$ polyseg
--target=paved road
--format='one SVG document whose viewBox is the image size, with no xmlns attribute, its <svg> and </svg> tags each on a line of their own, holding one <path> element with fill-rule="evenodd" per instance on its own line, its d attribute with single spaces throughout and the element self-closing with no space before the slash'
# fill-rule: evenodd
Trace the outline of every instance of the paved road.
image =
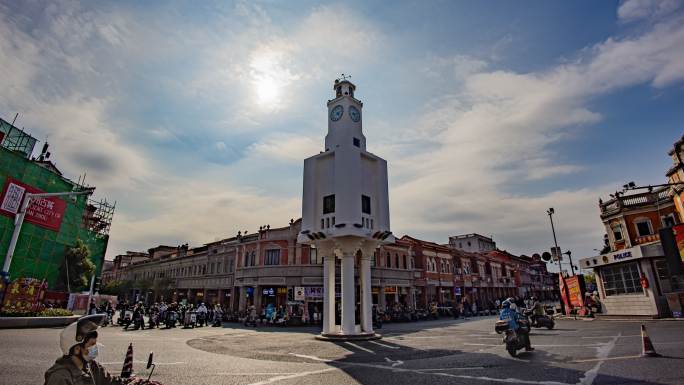
<svg viewBox="0 0 684 385">
<path fill-rule="evenodd" d="M 649 334 L 662 358 L 640 358 L 641 342 L 638 322 L 559 320 L 555 330 L 535 329 L 531 337 L 537 349 L 530 353 L 521 353 L 518 359 L 510 358 L 500 343 L 500 337 L 492 332 L 493 319 L 489 317 L 463 321 L 445 320 L 385 325 L 382 340 L 373 342 L 333 343 L 318 341 L 313 338 L 315 330 L 307 328 L 245 328 L 231 323 L 219 328 L 124 331 L 117 327 L 104 328 L 99 341 L 104 344 L 99 360 L 115 372 L 120 372 L 126 348 L 131 341 L 135 350 L 135 370 L 145 375 L 144 363 L 148 352 L 153 350 L 158 366 L 153 377 L 166 385 L 197 384 L 460 384 L 684 384 L 684 322 L 672 321 L 646 322 Z M 33 329 L 29 330 L 0 330 L 0 363 L 2 370 L 0 384 L 15 385 L 42 384 L 42 375 L 59 354 L 58 341 L 60 329 Z"/>
</svg>

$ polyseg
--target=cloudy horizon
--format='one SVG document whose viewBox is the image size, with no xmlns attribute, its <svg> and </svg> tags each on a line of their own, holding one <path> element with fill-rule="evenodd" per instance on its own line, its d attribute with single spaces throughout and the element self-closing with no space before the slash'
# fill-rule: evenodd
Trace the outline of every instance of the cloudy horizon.
<svg viewBox="0 0 684 385">
<path fill-rule="evenodd" d="M 351 74 L 364 108 L 364 131 L 370 151 L 388 160 L 392 232 L 446 244 L 449 235 L 476 233 L 494 237 L 498 247 L 519 255 L 545 251 L 553 244 L 546 208 L 553 207 L 559 245 L 578 258 L 593 255 L 602 245 L 604 231 L 597 204 L 630 180 L 642 185 L 667 182 L 664 173 L 672 165 L 666 151 L 682 136 L 684 81 L 684 2 L 631 0 L 599 2 L 443 2 L 423 3 L 303 2 L 285 5 L 274 1 L 188 4 L 176 1 L 160 7 L 132 2 L 0 2 L 0 117 L 10 121 L 19 112 L 18 126 L 51 145 L 52 159 L 70 180 L 86 173 L 88 183 L 97 187 L 95 197 L 117 202 L 106 258 L 129 251 L 141 251 L 160 244 L 196 246 L 268 224 L 277 228 L 300 216 L 303 159 L 321 151 L 327 127 L 325 102 L 333 97 L 332 82 L 341 73 Z"/>
</svg>

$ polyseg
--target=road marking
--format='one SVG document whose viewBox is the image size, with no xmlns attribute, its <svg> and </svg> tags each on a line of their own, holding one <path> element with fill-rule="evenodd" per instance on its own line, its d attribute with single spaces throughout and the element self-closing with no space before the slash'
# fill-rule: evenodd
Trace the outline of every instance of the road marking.
<svg viewBox="0 0 684 385">
<path fill-rule="evenodd" d="M 393 349 L 400 349 L 400 347 L 396 346 L 392 346 L 384 344 L 374 341 L 370 340 L 372 341 L 367 341 L 376 345 L 378 345 L 386 348 Z"/>
<path fill-rule="evenodd" d="M 214 375 L 225 376 L 242 376 L 263 375 L 287 375 L 298 374 L 295 372 L 249 372 L 239 373 L 223 372 L 219 372 L 221 373 L 217 373 Z"/>
<path fill-rule="evenodd" d="M 290 353 L 288 354 L 296 357 L 303 358 L 304 358 L 316 361 L 323 362 L 331 362 L 334 360 L 320 358 L 315 356 L 306 355 L 294 353 Z"/>
<path fill-rule="evenodd" d="M 570 361 L 573 363 L 578 363 L 591 362 L 600 361 L 615 360 L 630 359 L 639 358 L 643 357 L 639 355 L 634 355 L 632 356 L 625 356 L 611 357 L 601 358 L 585 359 Z"/>
<path fill-rule="evenodd" d="M 594 381 L 598 374 L 598 372 L 604 360 L 599 360 L 594 367 L 589 370 L 585 372 L 584 377 L 581 378 L 577 385 L 591 385 Z M 607 358 L 610 353 L 615 346 L 617 341 L 621 337 L 621 333 L 618 333 L 612 340 L 605 344 L 597 348 L 597 358 Z"/>
<path fill-rule="evenodd" d="M 603 344 L 593 344 L 575 345 L 561 344 L 545 345 L 535 344 L 532 346 L 537 347 L 598 347 L 602 345 Z M 463 343 L 463 345 L 476 346 L 491 346 L 493 347 L 500 346 L 503 344 L 494 344 L 474 343 Z"/>
<path fill-rule="evenodd" d="M 286 380 L 303 377 L 311 375 L 327 373 L 332 371 L 339 370 L 336 368 L 329 368 L 313 371 L 303 372 L 289 375 L 285 375 L 273 377 L 267 380 L 254 383 L 249 384 L 251 385 L 264 385 Z"/>
<path fill-rule="evenodd" d="M 167 363 L 161 362 L 154 362 L 155 365 L 177 365 L 186 364 L 186 362 L 165 362 Z M 119 361 L 115 362 L 98 362 L 99 364 L 104 365 L 115 365 L 117 364 L 120 365 L 124 363 L 122 361 Z M 134 363 L 142 364 L 146 364 L 148 362 L 146 361 L 133 360 Z"/>
<path fill-rule="evenodd" d="M 617 338 L 636 337 L 641 337 L 641 335 L 623 335 L 621 336 L 583 336 L 580 338 L 585 339 L 601 339 L 612 338 L 619 337 Z"/>
<path fill-rule="evenodd" d="M 442 368 L 422 369 L 417 369 L 417 371 L 422 372 L 442 371 L 457 370 L 482 370 L 486 369 L 485 367 L 481 366 L 477 366 L 473 367 L 464 367 L 446 368 Z"/>
<path fill-rule="evenodd" d="M 367 352 L 367 353 L 376 354 L 375 352 L 371 350 L 358 345 L 351 342 L 346 341 L 345 344 L 352 346 L 360 350 Z"/>
<path fill-rule="evenodd" d="M 391 363 L 391 366 L 394 367 L 401 365 L 405 364 L 404 363 L 403 361 L 399 360 L 394 361 L 387 357 L 385 357 L 386 362 Z"/>
</svg>

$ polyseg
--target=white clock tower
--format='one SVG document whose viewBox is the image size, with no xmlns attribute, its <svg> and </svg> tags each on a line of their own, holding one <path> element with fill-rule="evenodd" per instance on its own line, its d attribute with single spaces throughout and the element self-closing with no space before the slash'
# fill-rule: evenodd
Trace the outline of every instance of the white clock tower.
<svg viewBox="0 0 684 385">
<path fill-rule="evenodd" d="M 395 240 L 390 232 L 387 169 L 386 160 L 366 151 L 366 139 L 362 131 L 362 111 L 363 103 L 354 97 L 356 86 L 344 77 L 334 82 L 335 98 L 328 101 L 328 132 L 325 138 L 325 151 L 304 160 L 304 181 L 302 209 L 302 230 L 298 237 L 300 242 L 315 245 L 319 254 L 324 257 L 324 302 L 322 339 L 357 339 L 380 338 L 372 329 L 372 306 L 370 261 L 376 248 L 382 243 Z M 335 323 L 335 258 L 341 258 L 341 295 L 342 309 L 341 326 Z M 360 325 L 355 324 L 356 304 L 355 264 L 358 271 L 360 291 Z"/>
</svg>

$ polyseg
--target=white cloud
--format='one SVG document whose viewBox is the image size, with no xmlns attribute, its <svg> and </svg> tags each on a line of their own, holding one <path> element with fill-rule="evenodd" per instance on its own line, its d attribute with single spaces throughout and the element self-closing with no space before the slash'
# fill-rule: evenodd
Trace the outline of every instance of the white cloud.
<svg viewBox="0 0 684 385">
<path fill-rule="evenodd" d="M 267 137 L 261 141 L 248 146 L 246 162 L 253 160 L 263 161 L 266 160 L 301 164 L 304 158 L 310 156 L 314 155 L 321 151 L 323 147 L 321 140 L 317 140 L 307 137 L 292 135 L 276 134 Z"/>
<path fill-rule="evenodd" d="M 656 25 L 640 35 L 627 38 L 611 38 L 586 50 L 580 60 L 538 72 L 520 73 L 505 70 L 487 71 L 487 65 L 476 65 L 473 72 L 467 75 L 461 87 L 448 83 L 443 87 L 452 91 L 426 105 L 421 117 L 412 121 L 409 130 L 413 138 L 413 145 L 401 142 L 401 155 L 390 153 L 390 174 L 397 183 L 390 186 L 394 230 L 425 236 L 443 242 L 449 234 L 476 232 L 498 235 L 501 247 L 512 247 L 514 252 L 527 253 L 549 246 L 549 231 L 544 209 L 553 206 L 562 217 L 559 232 L 564 247 L 586 255 L 600 245 L 603 232 L 596 203 L 600 191 L 611 191 L 615 186 L 610 184 L 574 189 L 564 186 L 561 179 L 554 179 L 555 190 L 544 187 L 540 193 L 534 194 L 530 182 L 547 180 L 577 173 L 583 170 L 583 165 L 563 163 L 552 148 L 580 134 L 583 127 L 601 121 L 601 114 L 590 107 L 594 97 L 610 94 L 632 86 L 645 83 L 660 88 L 672 85 L 684 79 L 684 22 L 671 18 Z M 516 191 L 521 184 L 526 184 L 525 194 Z"/>
<path fill-rule="evenodd" d="M 682 7 L 683 3 L 681 0 L 623 0 L 618 8 L 617 13 L 620 20 L 628 22 L 643 19 L 654 18 L 668 15 Z"/>
</svg>

